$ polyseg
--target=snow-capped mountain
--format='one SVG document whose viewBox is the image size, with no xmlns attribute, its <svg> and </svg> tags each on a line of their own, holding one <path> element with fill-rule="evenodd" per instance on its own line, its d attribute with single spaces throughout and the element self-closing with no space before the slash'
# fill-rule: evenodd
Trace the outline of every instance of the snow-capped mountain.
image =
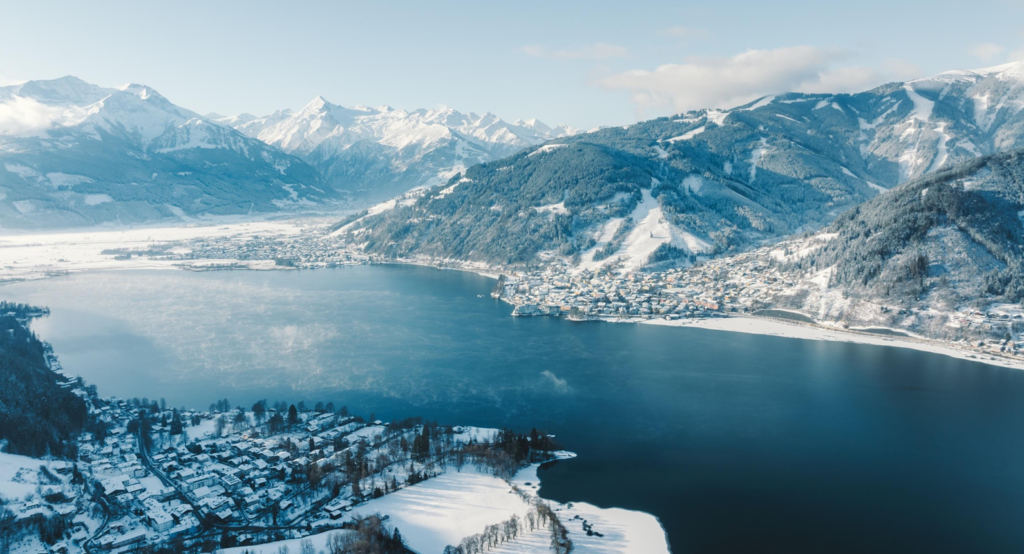
<svg viewBox="0 0 1024 554">
<path fill-rule="evenodd" d="M 552 128 L 534 119 L 509 123 L 492 114 L 466 114 L 450 109 L 406 111 L 385 106 L 374 108 L 360 106 L 348 108 L 331 103 L 318 96 L 299 111 L 282 110 L 263 117 L 248 115 L 218 118 L 218 122 L 303 159 L 320 170 L 327 183 L 342 191 L 364 198 L 389 197 L 418 186 L 439 184 L 471 165 L 500 158 L 551 139 L 572 135 L 579 131 L 565 126 Z"/>
<path fill-rule="evenodd" d="M 984 155 L 1024 145 L 1024 61 L 984 69 L 948 71 L 935 76 L 905 83 L 880 99 L 871 114 L 857 113 L 860 145 L 866 157 L 875 156 L 890 161 L 896 160 L 896 182 L 904 182 L 941 167 Z"/>
<path fill-rule="evenodd" d="M 633 269 L 654 263 L 688 263 L 700 256 L 720 255 L 826 225 L 840 213 L 898 185 L 931 172 L 985 155 L 1024 146 L 1024 61 L 975 71 L 955 71 L 905 83 L 891 83 L 859 94 L 778 94 L 728 110 L 703 110 L 562 138 L 503 159 L 469 168 L 464 174 L 416 200 L 338 227 L 356 235 L 369 252 L 396 256 L 421 255 L 498 263 L 533 263 L 538 255 L 556 253 L 582 267 L 620 266 Z"/>
<path fill-rule="evenodd" d="M 0 227 L 74 226 L 116 221 L 125 223 L 169 217 L 274 211 L 294 206 L 316 204 L 337 196 L 321 184 L 319 174 L 303 161 L 174 104 L 148 86 L 133 84 L 118 88 L 101 87 L 70 77 L 0 87 Z"/>
<path fill-rule="evenodd" d="M 1024 226 L 1020 215 L 1024 209 L 1024 147 L 1008 151 L 976 158 L 912 180 L 841 215 L 822 232 L 788 241 L 770 253 L 768 247 L 757 253 L 775 262 L 786 285 L 773 300 L 774 306 L 802 311 L 818 320 L 857 327 L 883 327 L 903 329 L 935 338 L 956 340 L 1003 337 L 1011 322 L 1008 316 L 1004 321 L 966 318 L 968 312 L 1019 305 L 1024 297 Z"/>
</svg>

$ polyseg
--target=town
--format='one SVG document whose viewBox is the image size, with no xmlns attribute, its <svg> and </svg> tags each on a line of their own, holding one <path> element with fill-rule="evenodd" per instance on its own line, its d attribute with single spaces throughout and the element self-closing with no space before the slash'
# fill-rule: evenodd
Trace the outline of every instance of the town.
<svg viewBox="0 0 1024 554">
<path fill-rule="evenodd" d="M 319 402 L 314 405 L 258 402 L 248 409 L 220 400 L 205 411 L 171 408 L 162 400 L 97 398 L 95 388 L 69 377 L 61 383 L 89 405 L 90 423 L 77 440 L 77 456 L 68 461 L 0 454 L 0 478 L 9 479 L 0 489 L 0 551 L 58 554 L 108 552 L 207 552 L 317 535 L 333 529 L 343 530 L 330 552 L 348 552 L 345 541 L 369 540 L 381 548 L 372 552 L 409 552 L 397 529 L 389 528 L 387 515 L 359 509 L 366 503 L 453 470 L 474 468 L 507 480 L 527 463 L 545 459 L 556 446 L 551 439 L 534 431 L 527 437 L 504 430 L 443 426 L 416 418 L 387 422 L 349 414 L 346 407 Z"/>
<path fill-rule="evenodd" d="M 684 320 L 738 316 L 770 318 L 795 325 L 818 326 L 850 332 L 874 333 L 914 340 L 928 340 L 980 355 L 1023 361 L 1024 309 L 1017 305 L 965 306 L 952 307 L 926 303 L 883 305 L 875 303 L 859 313 L 875 312 L 861 321 L 847 321 L 845 316 L 808 316 L 805 298 L 833 294 L 845 298 L 840 291 L 829 290 L 827 271 L 814 273 L 789 270 L 784 263 L 819 246 L 820 236 L 803 237 L 722 257 L 699 256 L 692 262 L 657 264 L 630 272 L 617 265 L 614 258 L 595 269 L 583 269 L 564 258 L 549 255 L 537 263 L 524 266 L 494 267 L 481 263 L 421 257 L 393 259 L 367 255 L 355 245 L 345 243 L 326 220 L 303 220 L 297 233 L 248 236 L 205 237 L 151 246 L 143 250 L 113 250 L 105 252 L 109 256 L 136 255 L 167 261 L 188 270 L 246 269 L 305 269 L 381 263 L 409 263 L 502 276 L 492 296 L 513 305 L 513 316 L 563 316 L 572 321 L 601 320 L 629 321 Z M 955 336 L 943 336 L 952 330 Z"/>
</svg>

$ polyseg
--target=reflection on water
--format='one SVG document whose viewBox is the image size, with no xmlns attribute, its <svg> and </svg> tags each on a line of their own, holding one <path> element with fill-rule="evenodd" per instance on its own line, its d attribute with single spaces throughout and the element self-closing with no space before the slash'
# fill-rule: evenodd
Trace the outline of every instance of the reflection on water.
<svg viewBox="0 0 1024 554">
<path fill-rule="evenodd" d="M 3 286 L 4 298 L 50 306 L 53 315 L 34 324 L 38 333 L 53 344 L 67 371 L 80 374 L 106 395 L 164 397 L 173 405 L 205 406 L 219 397 L 244 405 L 258 399 L 328 401 L 386 419 L 418 414 L 442 422 L 547 429 L 581 457 L 542 471 L 544 497 L 644 510 L 661 518 L 675 551 L 1006 551 L 1024 544 L 1024 481 L 1024 372 L 894 348 L 641 325 L 577 324 L 545 318 L 510 318 L 510 307 L 485 297 L 493 281 L 470 274 L 417 268 L 372 266 L 300 272 L 123 272 L 90 274 Z"/>
</svg>

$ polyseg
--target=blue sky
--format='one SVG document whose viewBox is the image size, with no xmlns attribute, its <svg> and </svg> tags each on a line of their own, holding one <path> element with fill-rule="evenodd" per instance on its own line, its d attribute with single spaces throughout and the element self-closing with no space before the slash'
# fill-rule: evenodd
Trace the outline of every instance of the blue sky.
<svg viewBox="0 0 1024 554">
<path fill-rule="evenodd" d="M 536 2 L 521 0 L 501 3 L 440 1 L 397 3 L 286 2 L 5 2 L 0 7 L 0 83 L 73 75 L 108 87 L 130 82 L 149 84 L 176 103 L 200 112 L 264 114 L 283 107 L 299 108 L 318 94 L 342 105 L 387 105 L 409 109 L 447 105 L 463 111 L 492 112 L 506 119 L 537 117 L 550 124 L 565 123 L 582 128 L 621 124 L 696 107 L 728 107 L 752 97 L 793 89 L 812 91 L 853 91 L 889 81 L 927 75 L 950 69 L 984 67 L 1024 58 L 1024 0 L 924 1 L 724 1 Z"/>
</svg>

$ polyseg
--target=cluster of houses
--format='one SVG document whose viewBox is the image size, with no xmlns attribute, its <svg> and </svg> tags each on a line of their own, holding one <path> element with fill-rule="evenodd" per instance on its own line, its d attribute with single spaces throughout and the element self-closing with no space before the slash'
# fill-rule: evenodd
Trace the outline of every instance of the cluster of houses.
<svg viewBox="0 0 1024 554">
<path fill-rule="evenodd" d="M 623 274 L 608 270 L 599 272 L 577 271 L 569 266 L 553 264 L 541 271 L 503 277 L 492 295 L 515 305 L 513 315 L 562 315 L 574 319 L 628 318 L 634 319 L 711 317 L 731 313 L 746 313 L 768 304 L 773 295 L 782 290 L 786 284 L 776 270 L 756 260 L 724 268 L 715 260 L 711 260 L 698 267 L 646 273 L 634 272 Z"/>
<path fill-rule="evenodd" d="M 303 230 L 299 234 L 286 236 L 272 235 L 261 235 L 230 237 L 226 239 L 200 238 L 189 241 L 185 249 L 169 250 L 161 255 L 184 261 L 191 260 L 237 260 L 241 261 L 264 260 L 275 260 L 279 264 L 291 267 L 310 268 L 332 267 L 344 265 L 356 265 L 369 262 L 369 257 L 363 254 L 339 248 L 335 240 L 323 232 L 322 226 Z"/>
<path fill-rule="evenodd" d="M 313 465 L 326 471 L 328 463 L 342 468 L 346 449 L 375 445 L 388 427 L 379 421 L 369 425 L 355 418 L 332 413 L 307 412 L 298 414 L 299 423 L 287 426 L 287 431 L 269 435 L 268 426 L 251 412 L 230 411 L 225 413 L 195 412 L 181 414 L 185 433 L 173 436 L 168 425 L 151 424 L 149 447 L 143 448 L 131 422 L 138 420 L 139 407 L 128 401 L 111 399 L 101 408 L 92 408 L 93 415 L 105 424 L 103 435 L 81 434 L 78 463 L 50 462 L 54 486 L 44 489 L 45 494 L 8 505 L 16 510 L 17 524 L 25 529 L 56 517 L 65 518 L 69 532 L 54 546 L 39 545 L 39 552 L 63 554 L 82 552 L 129 552 L 146 545 L 166 544 L 175 539 L 187 540 L 213 525 L 241 528 L 275 525 L 303 529 L 311 524 L 335 526 L 359 499 L 350 497 L 351 488 L 335 499 L 322 487 L 312 491 L 307 478 Z M 150 421 L 160 421 L 172 412 L 151 413 Z M 79 486 L 70 487 L 72 471 L 81 477 Z M 222 423 L 244 418 L 247 422 L 233 427 Z"/>
<path fill-rule="evenodd" d="M 79 517 L 79 505 L 83 504 L 80 489 L 71 485 L 72 464 L 66 462 L 52 461 L 41 467 L 38 471 L 48 476 L 37 480 L 39 494 L 20 500 L 14 499 L 5 506 L 14 516 L 13 529 L 32 529 L 36 526 L 55 519 L 60 519 L 69 530 L 70 540 L 62 540 L 49 547 L 41 546 L 36 550 L 37 554 L 67 554 L 89 536 L 89 518 Z"/>
</svg>

